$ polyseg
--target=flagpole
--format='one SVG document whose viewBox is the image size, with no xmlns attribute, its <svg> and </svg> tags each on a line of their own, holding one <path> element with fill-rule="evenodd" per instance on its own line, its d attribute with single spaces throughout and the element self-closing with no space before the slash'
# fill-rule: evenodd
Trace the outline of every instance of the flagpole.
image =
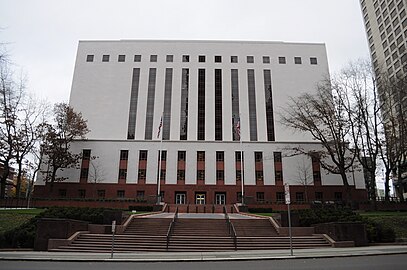
<svg viewBox="0 0 407 270">
<path fill-rule="evenodd" d="M 160 143 L 158 153 L 158 174 L 157 193 L 157 204 L 160 204 L 161 202 L 160 190 L 161 180 L 161 166 L 162 160 L 161 162 L 162 152 L 162 145 L 163 137 L 161 131 L 163 120 L 163 114 L 165 113 L 162 113 L 160 124 L 158 132 L 158 136 L 160 137 Z"/>
<path fill-rule="evenodd" d="M 239 134 L 240 148 L 241 158 L 240 156 L 241 168 L 241 191 L 242 195 L 241 202 L 243 206 L 244 204 L 244 170 L 243 153 L 243 148 L 242 144 L 241 131 L 239 126 Z M 241 125 L 241 118 L 239 113 L 239 125 Z"/>
</svg>

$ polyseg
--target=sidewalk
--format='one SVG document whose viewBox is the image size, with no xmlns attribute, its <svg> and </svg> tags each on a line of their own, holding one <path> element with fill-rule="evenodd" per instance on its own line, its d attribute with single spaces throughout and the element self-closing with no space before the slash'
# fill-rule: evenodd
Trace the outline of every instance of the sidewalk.
<svg viewBox="0 0 407 270">
<path fill-rule="evenodd" d="M 14 260 L 37 261 L 85 261 L 100 262 L 107 261 L 130 262 L 153 262 L 198 261 L 221 261 L 244 260 L 294 259 L 313 258 L 345 257 L 360 256 L 388 255 L 393 254 L 407 254 L 407 245 L 390 245 L 388 246 L 376 246 L 345 248 L 304 249 L 294 249 L 294 256 L 290 256 L 290 250 L 265 250 L 255 251 L 251 250 L 247 251 L 211 252 L 145 252 L 123 253 L 115 253 L 112 260 L 110 253 L 77 253 L 55 252 L 17 251 L 0 252 L 0 260 Z"/>
</svg>

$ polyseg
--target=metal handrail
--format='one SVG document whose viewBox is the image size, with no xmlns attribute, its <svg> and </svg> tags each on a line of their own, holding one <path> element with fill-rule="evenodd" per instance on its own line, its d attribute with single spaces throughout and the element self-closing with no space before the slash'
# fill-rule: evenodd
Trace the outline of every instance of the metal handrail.
<svg viewBox="0 0 407 270">
<path fill-rule="evenodd" d="M 176 220 L 177 222 L 178 216 L 178 208 L 177 206 L 176 211 L 175 210 L 174 216 L 169 226 L 166 237 L 166 248 L 168 252 L 169 243 L 171 235 L 172 235 L 175 224 Z"/>
<path fill-rule="evenodd" d="M 233 224 L 230 220 L 229 216 L 226 209 L 226 206 L 224 206 L 223 209 L 225 217 L 226 222 L 227 224 L 229 235 L 233 239 L 235 250 L 237 250 L 237 236 L 236 231 Z"/>
</svg>

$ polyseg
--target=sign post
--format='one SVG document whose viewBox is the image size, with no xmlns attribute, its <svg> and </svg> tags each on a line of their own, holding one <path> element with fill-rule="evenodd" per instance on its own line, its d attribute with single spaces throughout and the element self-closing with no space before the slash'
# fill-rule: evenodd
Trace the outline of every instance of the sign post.
<svg viewBox="0 0 407 270">
<path fill-rule="evenodd" d="M 113 258 L 114 250 L 115 234 L 116 224 L 116 220 L 113 220 L 112 223 L 112 243 L 111 254 L 111 258 Z"/>
<path fill-rule="evenodd" d="M 290 199 L 290 194 L 289 185 L 287 182 L 284 186 L 285 192 L 285 203 L 287 204 L 288 212 L 288 216 L 289 230 L 290 248 L 290 253 L 292 257 L 293 255 L 292 238 L 291 222 L 290 207 L 291 200 Z"/>
</svg>

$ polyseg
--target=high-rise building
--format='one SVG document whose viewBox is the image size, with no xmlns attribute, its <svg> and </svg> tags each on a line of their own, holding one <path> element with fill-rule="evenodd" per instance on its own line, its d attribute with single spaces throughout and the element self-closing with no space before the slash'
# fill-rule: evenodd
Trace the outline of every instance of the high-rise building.
<svg viewBox="0 0 407 270">
<path fill-rule="evenodd" d="M 388 72 L 390 76 L 395 75 L 401 75 L 406 66 L 407 56 L 406 52 L 407 40 L 407 0 L 360 0 L 368 41 L 370 49 L 372 62 L 376 71 L 383 71 Z"/>
<path fill-rule="evenodd" d="M 84 154 L 80 168 L 58 171 L 59 175 L 68 178 L 62 183 L 56 183 L 52 191 L 40 176 L 35 191 L 35 197 L 63 197 L 136 198 L 142 200 L 153 200 L 159 193 L 163 202 L 174 204 L 229 204 L 239 202 L 243 193 L 247 203 L 275 203 L 284 201 L 284 183 L 290 183 L 294 202 L 303 202 L 307 198 L 311 201 L 330 201 L 341 200 L 345 191 L 340 176 L 327 173 L 317 161 L 303 155 L 292 155 L 291 149 L 299 146 L 309 150 L 322 148 L 321 144 L 314 142 L 308 134 L 296 133 L 280 124 L 280 114 L 289 97 L 316 89 L 316 84 L 329 75 L 325 45 L 275 42 L 199 41 L 176 41 L 120 40 L 116 41 L 80 41 L 78 50 L 70 99 L 70 105 L 87 119 L 90 131 L 87 140 L 79 140 L 71 145 L 72 151 Z M 348 173 L 354 200 L 364 200 L 366 196 L 363 173 L 357 170 Z"/>
</svg>

